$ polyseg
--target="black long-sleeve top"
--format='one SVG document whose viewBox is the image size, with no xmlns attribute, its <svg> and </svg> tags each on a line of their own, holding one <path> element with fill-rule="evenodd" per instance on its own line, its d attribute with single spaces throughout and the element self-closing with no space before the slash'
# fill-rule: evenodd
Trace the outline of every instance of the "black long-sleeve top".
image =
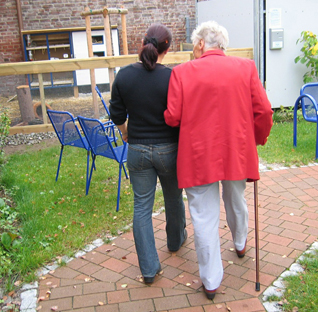
<svg viewBox="0 0 318 312">
<path fill-rule="evenodd" d="M 128 122 L 128 143 L 133 144 L 143 144 L 147 145 L 151 144 L 170 143 L 178 141 L 179 128 L 172 128 L 165 123 L 163 114 L 167 107 L 167 95 L 171 69 L 160 64 L 156 64 L 156 68 L 152 71 L 146 70 L 141 63 L 135 63 L 122 68 L 117 74 L 112 87 L 112 91 L 110 103 L 110 117 L 116 125 L 120 125 L 124 123 L 129 115 Z"/>
</svg>

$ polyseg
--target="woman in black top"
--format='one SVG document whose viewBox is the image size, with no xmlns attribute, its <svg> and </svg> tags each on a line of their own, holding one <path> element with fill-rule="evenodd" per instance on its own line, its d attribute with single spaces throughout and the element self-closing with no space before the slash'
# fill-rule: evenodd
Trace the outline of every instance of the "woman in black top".
<svg viewBox="0 0 318 312">
<path fill-rule="evenodd" d="M 169 48 L 172 39 L 171 32 L 163 24 L 154 24 L 149 27 L 143 41 L 142 47 L 139 56 L 141 62 L 132 64 L 120 69 L 113 84 L 110 105 L 111 118 L 121 131 L 125 141 L 129 143 L 127 164 L 134 193 L 134 204 L 133 233 L 140 267 L 145 283 L 153 283 L 156 274 L 162 271 L 156 248 L 152 222 L 152 213 L 158 176 L 162 187 L 165 204 L 167 243 L 168 249 L 173 252 L 178 250 L 187 238 L 184 203 L 182 197 L 182 189 L 178 189 L 176 170 L 177 146 L 179 129 L 170 127 L 165 123 L 163 114 L 167 106 L 167 95 L 171 69 L 164 67 L 161 63 Z"/>
</svg>

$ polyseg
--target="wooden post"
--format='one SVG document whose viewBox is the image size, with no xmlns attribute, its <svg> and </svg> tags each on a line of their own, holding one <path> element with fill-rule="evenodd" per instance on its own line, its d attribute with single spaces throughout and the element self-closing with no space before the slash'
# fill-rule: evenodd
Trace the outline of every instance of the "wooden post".
<svg viewBox="0 0 318 312">
<path fill-rule="evenodd" d="M 48 122 L 46 107 L 45 100 L 44 90 L 43 79 L 42 73 L 38 74 L 39 87 L 41 103 L 42 112 L 43 122 L 45 124 L 49 123 Z"/>
<path fill-rule="evenodd" d="M 112 42 L 111 37 L 110 20 L 109 15 L 107 9 L 108 8 L 104 8 L 103 14 L 104 18 L 104 27 L 106 42 L 107 56 L 111 56 L 113 55 L 112 50 Z M 114 68 L 109 68 L 108 70 L 109 76 L 110 92 L 111 92 L 114 79 Z"/>
<path fill-rule="evenodd" d="M 95 73 L 94 69 L 90 69 L 91 87 L 92 94 L 93 100 L 94 117 L 99 120 L 99 111 L 97 101 L 97 95 L 95 90 L 96 82 L 95 77 Z M 93 57 L 92 38 L 91 32 L 90 15 L 86 15 L 85 17 L 86 31 L 87 38 L 88 50 L 89 57 Z M 89 12 L 90 10 L 87 6 L 84 11 Z"/>
<path fill-rule="evenodd" d="M 103 9 L 95 10 L 90 10 L 87 6 L 84 12 L 81 13 L 81 16 L 85 17 L 86 25 L 86 31 L 88 37 L 88 30 L 91 31 L 90 24 L 90 15 L 94 15 L 103 14 L 104 18 L 104 27 L 106 39 L 107 56 L 112 56 L 112 47 L 111 34 L 110 25 L 109 14 L 121 14 L 122 27 L 123 49 L 123 54 L 128 55 L 127 33 L 126 26 L 126 19 L 125 14 L 127 14 L 129 10 L 125 9 L 110 8 L 104 7 Z M 108 68 L 109 74 L 110 91 L 111 91 L 114 78 L 114 68 Z M 89 50 L 92 45 L 88 45 Z M 92 88 L 93 88 L 93 82 L 91 81 Z M 98 95 L 95 94 L 96 100 Z M 94 94 L 94 90 L 92 89 L 93 94 Z M 95 89 L 95 84 L 94 87 Z"/>
<path fill-rule="evenodd" d="M 127 36 L 126 19 L 126 14 L 122 13 L 124 14 L 121 14 L 122 27 L 122 31 L 123 47 L 123 53 L 124 55 L 128 55 L 128 49 Z"/>
<path fill-rule="evenodd" d="M 28 85 L 21 85 L 16 88 L 17 92 L 17 96 L 19 104 L 19 106 L 21 114 L 22 121 L 27 123 L 30 121 L 35 119 L 35 115 L 34 114 L 32 101 L 30 89 Z"/>
</svg>

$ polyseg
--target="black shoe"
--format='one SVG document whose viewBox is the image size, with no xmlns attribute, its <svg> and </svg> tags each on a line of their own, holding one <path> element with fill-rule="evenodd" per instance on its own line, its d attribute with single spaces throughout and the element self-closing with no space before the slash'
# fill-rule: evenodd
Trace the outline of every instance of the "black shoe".
<svg viewBox="0 0 318 312">
<path fill-rule="evenodd" d="M 187 240 L 188 236 L 187 230 L 185 228 L 184 231 L 184 239 L 180 247 L 179 248 L 179 249 L 175 250 L 169 249 L 170 252 L 177 252 L 181 247 L 185 242 Z"/>
<path fill-rule="evenodd" d="M 215 296 L 216 292 L 217 289 L 211 290 L 207 290 L 203 284 L 203 289 L 208 299 L 213 300 Z"/>
<path fill-rule="evenodd" d="M 157 271 L 155 276 L 154 276 L 152 277 L 143 277 L 144 281 L 144 283 L 148 284 L 152 284 L 154 281 L 156 275 L 159 274 L 161 271 L 161 264 L 159 264 L 159 269 Z"/>
</svg>

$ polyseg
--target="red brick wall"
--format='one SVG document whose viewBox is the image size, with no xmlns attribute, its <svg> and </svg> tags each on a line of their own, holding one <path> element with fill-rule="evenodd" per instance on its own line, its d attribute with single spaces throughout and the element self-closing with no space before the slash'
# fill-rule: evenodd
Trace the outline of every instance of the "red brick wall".
<svg viewBox="0 0 318 312">
<path fill-rule="evenodd" d="M 0 63 L 17 62 L 23 61 L 23 57 L 19 32 L 19 28 L 17 15 L 16 2 L 15 0 L 7 0 L 5 1 L 0 1 Z M 0 93 L 6 94 L 12 94 L 16 86 L 25 83 L 24 77 L 18 76 L 11 76 L 9 77 L 0 77 Z"/>
<path fill-rule="evenodd" d="M 196 0 L 122 0 L 119 5 L 129 10 L 126 16 L 128 48 L 130 54 L 138 53 L 142 38 L 147 28 L 154 22 L 161 22 L 171 29 L 173 36 L 173 41 L 170 51 L 178 51 L 180 48 L 180 42 L 186 42 L 186 34 L 185 19 L 187 15 L 191 20 L 195 20 L 195 4 Z M 72 27 L 85 27 L 85 19 L 79 15 L 87 5 L 92 10 L 100 9 L 104 7 L 119 7 L 118 1 L 114 0 L 91 0 L 87 1 L 71 0 L 20 0 L 21 2 L 23 25 L 24 30 L 44 29 L 48 29 Z M 4 1 L 0 1 L 0 63 L 7 62 L 16 62 L 23 61 L 23 53 L 20 45 L 20 41 L 18 21 L 16 4 L 16 0 L 8 0 Z M 121 37 L 121 19 L 120 15 L 111 15 L 110 19 L 112 25 L 118 25 L 119 34 Z M 91 26 L 103 26 L 102 16 L 95 15 L 91 17 Z M 2 83 L 6 84 L 6 77 L 0 78 L 2 85 L 0 88 L 0 94 L 8 93 L 8 88 Z"/>
</svg>

